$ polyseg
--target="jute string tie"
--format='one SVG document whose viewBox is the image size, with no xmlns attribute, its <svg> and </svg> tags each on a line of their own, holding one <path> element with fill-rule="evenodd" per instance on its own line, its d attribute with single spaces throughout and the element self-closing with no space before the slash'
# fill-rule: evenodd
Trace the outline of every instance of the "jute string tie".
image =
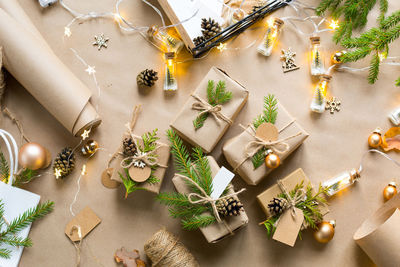
<svg viewBox="0 0 400 267">
<path fill-rule="evenodd" d="M 231 119 L 226 116 L 221 112 L 223 106 L 219 105 L 213 106 L 199 96 L 195 94 L 190 95 L 197 101 L 192 105 L 192 109 L 200 111 L 199 115 L 197 116 L 200 116 L 204 114 L 211 114 L 215 119 L 219 126 L 220 124 L 221 119 L 229 124 L 233 123 Z"/>
</svg>

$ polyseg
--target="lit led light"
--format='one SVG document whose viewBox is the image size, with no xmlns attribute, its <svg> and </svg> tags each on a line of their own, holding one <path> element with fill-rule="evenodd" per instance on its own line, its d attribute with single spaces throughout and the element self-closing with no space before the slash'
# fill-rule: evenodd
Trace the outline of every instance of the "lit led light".
<svg viewBox="0 0 400 267">
<path fill-rule="evenodd" d="M 388 58 L 387 57 L 387 53 L 385 52 L 381 52 L 383 53 L 378 53 L 378 56 L 381 63 L 384 59 Z"/>
<path fill-rule="evenodd" d="M 329 27 L 334 30 L 338 28 L 339 28 L 339 22 L 338 20 L 334 20 L 332 19 L 329 23 Z"/>
<path fill-rule="evenodd" d="M 81 175 L 86 175 L 87 173 L 86 169 L 86 165 L 85 163 L 82 167 L 81 171 Z"/>
<path fill-rule="evenodd" d="M 69 27 L 65 27 L 64 30 L 64 34 L 66 37 L 70 37 L 72 35 L 71 31 Z"/>
<path fill-rule="evenodd" d="M 88 138 L 91 131 L 92 130 L 83 130 L 85 131 L 81 134 L 82 140 L 84 140 Z"/>
<path fill-rule="evenodd" d="M 56 179 L 59 179 L 62 175 L 62 170 L 60 169 L 55 169 L 54 172 Z"/>
<path fill-rule="evenodd" d="M 217 49 L 221 52 L 227 49 L 227 45 L 222 43 L 220 43 L 217 47 Z"/>
<path fill-rule="evenodd" d="M 93 66 L 88 66 L 88 67 L 85 71 L 90 75 L 97 73 L 96 72 L 95 67 Z"/>
</svg>

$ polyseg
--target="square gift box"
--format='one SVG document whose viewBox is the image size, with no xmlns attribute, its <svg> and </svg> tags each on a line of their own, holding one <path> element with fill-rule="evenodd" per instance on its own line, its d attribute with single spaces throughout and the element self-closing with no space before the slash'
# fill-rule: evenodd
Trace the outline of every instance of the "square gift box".
<svg viewBox="0 0 400 267">
<path fill-rule="evenodd" d="M 226 132 L 230 125 L 227 121 L 215 118 L 215 116 L 208 116 L 202 127 L 196 130 L 193 124 L 193 122 L 201 112 L 200 110 L 193 109 L 193 105 L 199 102 L 194 96 L 197 96 L 206 102 L 207 98 L 207 89 L 208 81 L 213 80 L 216 85 L 220 81 L 224 81 L 226 85 L 226 90 L 232 92 L 232 98 L 221 106 L 220 113 L 224 116 L 232 121 L 234 120 L 246 102 L 247 101 L 249 92 L 240 84 L 234 80 L 224 71 L 213 66 L 208 73 L 200 83 L 192 94 L 170 126 L 185 140 L 194 145 L 200 147 L 207 153 L 211 152 L 218 142 Z"/>
</svg>

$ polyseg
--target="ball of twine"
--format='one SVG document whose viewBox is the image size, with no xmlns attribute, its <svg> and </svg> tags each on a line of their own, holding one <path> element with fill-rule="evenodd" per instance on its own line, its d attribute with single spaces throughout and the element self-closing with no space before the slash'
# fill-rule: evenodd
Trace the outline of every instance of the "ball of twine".
<svg viewBox="0 0 400 267">
<path fill-rule="evenodd" d="M 186 247 L 179 241 L 177 237 L 172 234 L 164 229 L 161 229 L 153 235 L 150 239 L 144 246 L 144 250 L 149 259 L 152 261 L 152 266 L 156 266 L 161 267 L 165 266 L 184 267 L 199 267 L 198 263 L 194 257 Z"/>
</svg>

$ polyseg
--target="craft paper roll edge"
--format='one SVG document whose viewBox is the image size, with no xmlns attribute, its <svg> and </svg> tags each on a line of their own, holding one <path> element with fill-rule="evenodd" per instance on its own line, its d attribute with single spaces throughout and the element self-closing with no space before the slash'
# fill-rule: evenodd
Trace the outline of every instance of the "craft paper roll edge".
<svg viewBox="0 0 400 267">
<path fill-rule="evenodd" d="M 86 128 L 94 127 L 98 126 L 101 122 L 96 111 L 89 101 L 91 94 L 90 90 L 66 67 L 42 40 L 29 29 L 24 28 L 20 23 L 2 9 L 0 9 L 0 43 L 3 47 L 4 51 L 4 64 L 7 69 L 27 90 L 31 94 L 66 128 L 73 134 L 77 135 Z M 47 61 L 47 65 L 42 63 Z"/>
</svg>

